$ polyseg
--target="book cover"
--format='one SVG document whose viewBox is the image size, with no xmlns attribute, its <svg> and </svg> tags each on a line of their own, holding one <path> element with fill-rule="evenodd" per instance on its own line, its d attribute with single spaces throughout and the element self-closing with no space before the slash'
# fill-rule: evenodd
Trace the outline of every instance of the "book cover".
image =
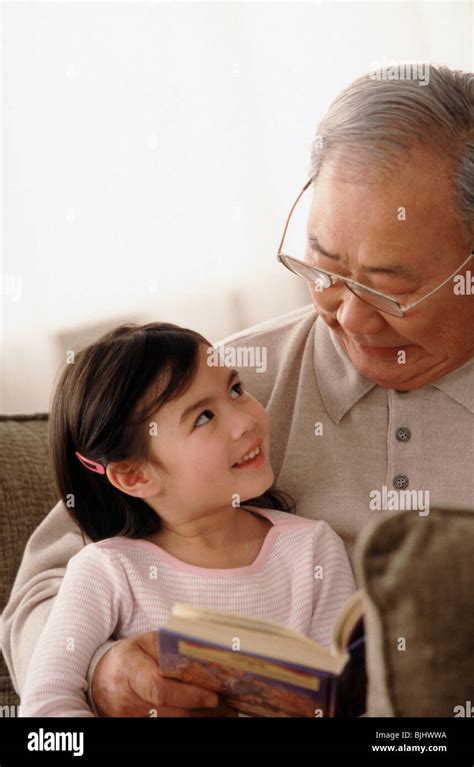
<svg viewBox="0 0 474 767">
<path fill-rule="evenodd" d="M 215 691 L 220 695 L 222 702 L 247 715 L 269 717 L 308 717 L 359 716 L 365 712 L 365 680 L 363 619 L 359 610 L 354 612 L 354 600 L 350 600 L 352 608 L 345 610 L 337 624 L 332 649 L 323 648 L 308 638 L 267 621 L 256 621 L 235 615 L 204 610 L 185 605 L 176 605 L 169 622 L 157 633 L 161 674 Z"/>
</svg>

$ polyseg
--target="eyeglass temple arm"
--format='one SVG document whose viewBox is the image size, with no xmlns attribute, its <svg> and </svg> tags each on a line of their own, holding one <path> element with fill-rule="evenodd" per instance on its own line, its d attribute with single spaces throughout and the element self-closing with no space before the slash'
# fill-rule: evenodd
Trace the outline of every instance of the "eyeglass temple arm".
<svg viewBox="0 0 474 767">
<path fill-rule="evenodd" d="M 312 176 L 307 182 L 297 197 L 290 210 L 279 245 L 277 253 L 277 256 L 279 256 L 281 252 L 291 217 L 294 210 L 297 204 L 304 193 L 308 188 L 314 180 L 315 176 Z"/>
<path fill-rule="evenodd" d="M 428 298 L 435 293 L 445 285 L 466 265 L 470 259 L 474 257 L 474 252 L 472 252 L 464 262 L 451 274 L 439 285 L 427 294 L 415 302 L 409 305 L 404 307 L 400 307 L 403 311 L 407 311 L 412 308 L 416 306 L 423 301 Z"/>
</svg>

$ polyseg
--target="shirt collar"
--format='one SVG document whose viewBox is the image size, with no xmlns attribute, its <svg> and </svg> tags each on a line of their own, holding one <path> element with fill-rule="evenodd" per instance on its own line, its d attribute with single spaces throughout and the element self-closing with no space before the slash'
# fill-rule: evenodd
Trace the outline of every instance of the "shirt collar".
<svg viewBox="0 0 474 767">
<path fill-rule="evenodd" d="M 335 423 L 339 423 L 347 412 L 364 396 L 377 385 L 360 375 L 339 343 L 335 334 L 319 316 L 315 326 L 314 366 L 320 394 L 327 413 Z M 459 368 L 429 385 L 441 391 L 474 414 L 474 387 L 473 383 L 474 359 L 472 358 Z"/>
<path fill-rule="evenodd" d="M 345 414 L 368 392 L 376 385 L 370 380 L 359 375 L 356 369 L 340 345 L 335 335 L 319 316 L 316 321 L 315 332 L 314 365 L 319 391 L 326 410 L 333 421 L 338 424 Z"/>
<path fill-rule="evenodd" d="M 443 392 L 474 414 L 474 358 L 471 358 L 464 364 L 447 375 L 432 383 L 431 386 Z"/>
</svg>

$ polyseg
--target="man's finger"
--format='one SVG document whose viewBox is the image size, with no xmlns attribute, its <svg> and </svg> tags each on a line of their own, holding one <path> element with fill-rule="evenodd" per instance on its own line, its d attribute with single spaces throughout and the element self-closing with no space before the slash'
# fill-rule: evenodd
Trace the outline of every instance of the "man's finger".
<svg viewBox="0 0 474 767">
<path fill-rule="evenodd" d="M 158 633 L 157 631 L 150 631 L 133 638 L 133 644 L 138 646 L 158 663 L 159 663 Z"/>
<path fill-rule="evenodd" d="M 186 684 L 177 680 L 169 679 L 162 677 L 155 662 L 142 657 L 140 662 L 130 668 L 128 679 L 130 688 L 144 703 L 156 708 L 166 707 L 171 708 L 215 708 L 219 702 L 217 694 L 197 686 Z"/>
</svg>

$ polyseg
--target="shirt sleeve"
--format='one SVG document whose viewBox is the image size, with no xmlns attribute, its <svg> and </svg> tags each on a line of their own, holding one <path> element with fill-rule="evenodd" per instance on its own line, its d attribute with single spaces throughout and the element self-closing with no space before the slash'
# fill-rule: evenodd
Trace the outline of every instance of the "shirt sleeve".
<svg viewBox="0 0 474 767">
<path fill-rule="evenodd" d="M 88 704 L 86 695 L 88 688 L 87 674 L 91 661 L 99 647 L 111 637 L 132 601 L 124 571 L 111 552 L 107 552 L 93 544 L 89 544 L 69 561 L 60 589 L 41 635 L 35 646 L 27 672 L 21 702 L 20 717 L 91 717 L 95 715 Z"/>
<path fill-rule="evenodd" d="M 330 526 L 324 521 L 320 521 L 315 536 L 314 559 L 314 605 L 310 631 L 310 637 L 320 644 L 326 646 L 331 644 L 333 627 L 338 614 L 345 603 L 356 590 L 356 586 L 350 563 L 342 540 Z"/>
<path fill-rule="evenodd" d="M 86 541 L 82 540 L 79 528 L 74 522 L 62 502 L 58 502 L 31 535 L 26 545 L 18 572 L 7 603 L 2 613 L 0 622 L 1 650 L 16 692 L 21 696 L 28 666 L 36 643 L 44 627 L 57 595 L 69 560 L 84 548 Z"/>
</svg>

